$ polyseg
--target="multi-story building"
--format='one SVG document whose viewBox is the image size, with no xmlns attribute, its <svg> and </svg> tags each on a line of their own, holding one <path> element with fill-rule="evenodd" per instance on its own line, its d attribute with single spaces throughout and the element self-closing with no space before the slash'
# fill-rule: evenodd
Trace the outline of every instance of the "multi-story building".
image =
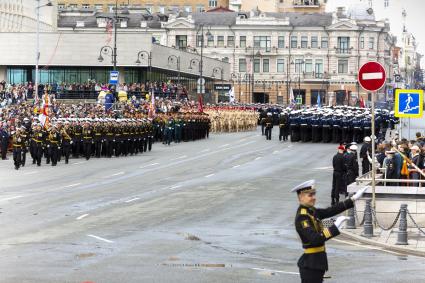
<svg viewBox="0 0 425 283">
<path fill-rule="evenodd" d="M 229 0 L 229 8 L 235 11 L 244 11 L 259 10 L 263 12 L 288 12 L 311 13 L 324 12 L 326 7 L 326 0 Z"/>
<path fill-rule="evenodd" d="M 364 63 L 372 60 L 381 62 L 392 78 L 392 68 L 391 51 L 395 41 L 389 32 L 388 22 L 377 21 L 372 13 L 358 9 L 345 12 L 342 7 L 335 13 L 266 13 L 257 11 L 249 13 L 197 13 L 183 17 L 171 16 L 163 26 L 168 31 L 164 35 L 163 43 L 177 48 L 190 49 L 211 57 L 230 62 L 236 98 L 241 101 L 254 102 L 289 103 L 293 98 L 307 105 L 316 104 L 318 95 L 321 95 L 321 103 L 353 104 L 363 95 L 366 101 L 370 97 L 360 87 L 357 81 L 357 73 L 360 66 Z M 204 38 L 200 31 L 204 30 Z"/>
<path fill-rule="evenodd" d="M 221 6 L 227 8 L 229 5 L 229 0 L 176 0 L 172 1 L 164 0 L 58 0 L 58 9 L 61 10 L 69 8 L 78 9 L 94 9 L 105 12 L 112 12 L 117 3 L 119 8 L 125 7 L 139 9 L 145 9 L 152 13 L 160 13 L 165 14 L 171 11 L 178 11 L 180 10 L 188 12 L 198 12 L 207 11 Z"/>
</svg>

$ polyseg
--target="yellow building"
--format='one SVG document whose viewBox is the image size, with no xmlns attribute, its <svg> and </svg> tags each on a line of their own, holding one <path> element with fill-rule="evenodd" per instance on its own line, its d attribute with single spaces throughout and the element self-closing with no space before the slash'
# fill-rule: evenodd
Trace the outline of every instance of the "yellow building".
<svg viewBox="0 0 425 283">
<path fill-rule="evenodd" d="M 118 7 L 121 8 L 125 7 L 140 8 L 144 8 L 148 10 L 152 13 L 158 12 L 165 13 L 170 10 L 183 10 L 187 12 L 193 12 L 206 11 L 222 6 L 220 7 L 229 8 L 229 0 L 175 0 L 171 1 L 167 0 L 118 0 Z M 61 9 L 71 8 L 80 9 L 94 9 L 105 12 L 109 12 L 112 11 L 116 4 L 116 0 L 58 0 L 58 8 Z"/>
<path fill-rule="evenodd" d="M 229 0 L 230 9 L 237 11 L 244 11 L 259 10 L 263 12 L 289 12 L 312 13 L 318 13 L 325 12 L 326 4 L 326 0 Z"/>
</svg>

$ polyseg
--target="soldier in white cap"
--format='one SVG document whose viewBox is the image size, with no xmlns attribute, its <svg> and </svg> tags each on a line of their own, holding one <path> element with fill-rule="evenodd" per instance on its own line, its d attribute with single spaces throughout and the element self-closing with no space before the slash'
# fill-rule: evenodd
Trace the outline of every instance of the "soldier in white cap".
<svg viewBox="0 0 425 283">
<path fill-rule="evenodd" d="M 370 171 L 371 169 L 371 165 L 368 158 L 368 155 L 371 155 L 372 149 L 371 142 L 371 138 L 368 136 L 367 135 L 364 139 L 364 143 L 361 148 L 360 151 L 360 156 L 362 159 L 362 173 L 363 175 Z"/>
<path fill-rule="evenodd" d="M 325 246 L 326 241 L 340 234 L 339 229 L 348 218 L 345 216 L 339 216 L 333 225 L 327 228 L 324 228 L 321 220 L 332 217 L 354 206 L 354 202 L 362 196 L 368 187 L 361 188 L 354 196 L 325 209 L 321 209 L 315 208 L 316 197 L 315 180 L 309 180 L 293 188 L 290 192 L 296 192 L 298 196 L 299 205 L 295 219 L 295 228 L 302 242 L 304 253 L 298 261 L 298 265 L 300 272 L 302 283 L 319 283 L 323 282 L 323 275 L 328 269 L 328 264 Z"/>
</svg>

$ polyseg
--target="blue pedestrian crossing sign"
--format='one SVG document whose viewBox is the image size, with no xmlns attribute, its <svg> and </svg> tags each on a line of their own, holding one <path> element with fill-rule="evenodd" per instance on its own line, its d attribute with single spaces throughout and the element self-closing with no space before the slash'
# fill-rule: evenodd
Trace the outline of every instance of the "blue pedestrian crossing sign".
<svg viewBox="0 0 425 283">
<path fill-rule="evenodd" d="M 401 118 L 422 118 L 423 114 L 423 90 L 409 90 L 397 89 L 395 96 L 395 116 Z"/>
<path fill-rule="evenodd" d="M 118 84 L 119 76 L 119 72 L 117 71 L 110 71 L 110 78 L 109 83 L 112 84 Z"/>
</svg>

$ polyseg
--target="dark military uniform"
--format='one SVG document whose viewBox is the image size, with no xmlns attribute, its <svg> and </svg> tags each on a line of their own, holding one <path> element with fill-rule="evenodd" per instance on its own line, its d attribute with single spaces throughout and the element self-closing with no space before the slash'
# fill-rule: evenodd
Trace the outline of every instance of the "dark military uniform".
<svg viewBox="0 0 425 283">
<path fill-rule="evenodd" d="M 331 207 L 324 209 L 318 209 L 313 207 L 299 206 L 295 219 L 295 224 L 296 230 L 302 242 L 304 253 L 298 261 L 298 265 L 300 272 L 301 279 L 303 283 L 318 283 L 323 282 L 323 275 L 328 269 L 328 263 L 325 245 L 326 241 L 340 234 L 338 228 L 334 225 L 324 229 L 321 219 L 332 217 L 354 206 L 352 199 L 348 199 L 343 202 L 338 203 Z"/>
<path fill-rule="evenodd" d="M 269 115 L 267 118 L 266 117 L 264 122 L 265 124 L 265 130 L 266 140 L 271 140 L 272 131 L 273 127 L 273 121 L 271 117 Z"/>
</svg>

